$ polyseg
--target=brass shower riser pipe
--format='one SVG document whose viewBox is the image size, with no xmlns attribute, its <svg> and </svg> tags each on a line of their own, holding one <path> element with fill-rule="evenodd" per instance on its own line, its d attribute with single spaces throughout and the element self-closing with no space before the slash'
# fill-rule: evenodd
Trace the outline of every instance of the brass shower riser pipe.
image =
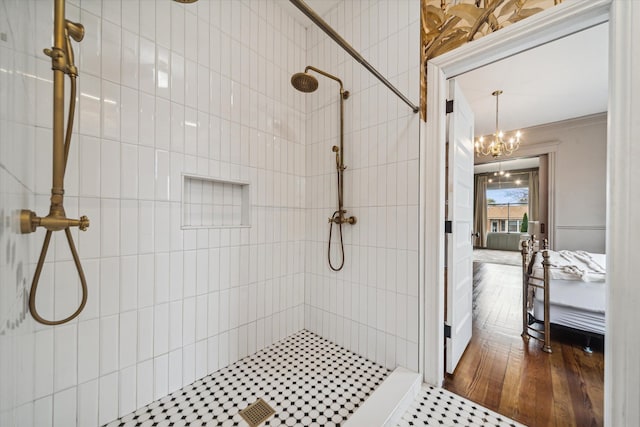
<svg viewBox="0 0 640 427">
<path fill-rule="evenodd" d="M 52 206 L 57 204 L 62 205 L 62 200 L 64 192 L 64 170 L 62 166 L 64 162 L 64 147 L 62 142 L 64 139 L 64 83 L 66 63 L 66 56 L 63 49 L 66 44 L 64 28 L 65 12 L 65 4 L 64 0 L 55 0 L 54 25 L 54 44 L 52 60 L 52 66 L 54 78 L 53 87 L 53 165 L 52 188 Z M 59 200 L 57 196 L 54 203 L 54 197 L 59 195 Z"/>
</svg>

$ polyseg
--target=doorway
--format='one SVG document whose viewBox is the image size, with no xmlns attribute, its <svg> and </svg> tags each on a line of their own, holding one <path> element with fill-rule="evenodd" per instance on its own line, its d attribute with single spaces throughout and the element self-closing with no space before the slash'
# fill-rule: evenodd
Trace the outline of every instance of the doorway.
<svg viewBox="0 0 640 427">
<path fill-rule="evenodd" d="M 634 424 L 640 417 L 640 407 L 628 412 L 640 394 L 640 387 L 627 381 L 628 374 L 614 370 L 611 366 L 628 366 L 640 343 L 623 333 L 612 333 L 635 317 L 637 312 L 629 300 L 630 295 L 637 296 L 640 292 L 630 286 L 632 282 L 633 262 L 629 253 L 636 254 L 638 250 L 624 225 L 630 222 L 630 214 L 640 202 L 631 196 L 633 192 L 629 173 L 635 177 L 639 172 L 632 167 L 633 151 L 631 139 L 633 128 L 630 112 L 640 110 L 640 89 L 632 84 L 635 64 L 632 60 L 634 53 L 633 41 L 640 30 L 633 28 L 631 17 L 640 17 L 640 9 L 632 2 L 616 2 L 612 8 L 610 0 L 566 3 L 532 17 L 522 26 L 505 28 L 495 37 L 481 39 L 435 59 L 428 64 L 428 100 L 427 121 L 421 132 L 425 143 L 421 153 L 421 221 L 424 230 L 421 237 L 422 261 L 419 269 L 424 297 L 421 302 L 422 335 L 421 358 L 425 381 L 438 385 L 442 384 L 444 365 L 441 354 L 444 337 L 442 323 L 444 302 L 442 282 L 444 263 L 444 240 L 431 237 L 444 235 L 444 196 L 443 191 L 444 159 L 445 116 L 446 79 L 467 71 L 606 21 L 611 13 L 610 45 L 614 48 L 609 56 L 611 80 L 616 82 L 609 95 L 608 140 L 616 143 L 608 149 L 607 185 L 611 190 L 607 203 L 607 259 L 618 253 L 616 264 L 609 269 L 608 276 L 617 293 L 608 292 L 607 352 L 609 359 L 605 375 L 605 422 L 611 425 Z"/>
<path fill-rule="evenodd" d="M 446 384 L 448 389 L 526 424 L 541 425 L 548 421 L 538 417 L 541 406 L 547 417 L 556 417 L 594 420 L 594 425 L 602 425 L 603 393 L 585 393 L 581 400 L 589 402 L 589 409 L 585 411 L 577 404 L 569 414 L 554 411 L 553 400 L 570 400 L 568 383 L 561 381 L 571 375 L 572 364 L 580 363 L 587 375 L 582 381 L 589 385 L 587 389 L 602 390 L 604 370 L 601 348 L 591 359 L 571 357 L 573 346 L 553 340 L 561 354 L 552 370 L 534 342 L 527 346 L 520 337 L 522 320 L 520 296 L 523 270 L 517 266 L 483 265 L 477 268 L 473 283 L 473 310 L 469 307 L 469 315 L 473 314 L 473 337 L 454 372 L 448 356 Z M 477 93 L 479 107 L 473 110 L 481 129 L 475 136 L 486 134 L 482 129 L 483 98 L 482 93 L 500 89 L 494 86 L 500 80 L 507 88 L 514 75 L 527 81 L 529 85 L 521 89 L 514 87 L 503 96 L 507 102 L 515 98 L 520 101 L 506 105 L 517 112 L 500 130 L 512 133 L 517 129 L 523 132 L 524 145 L 530 147 L 548 135 L 558 139 L 560 158 L 578 158 L 569 140 L 577 138 L 583 140 L 581 151 L 590 150 L 594 144 L 601 153 L 595 166 L 581 164 L 565 165 L 572 175 L 584 175 L 584 180 L 598 173 L 597 185 L 603 191 L 592 191 L 590 199 L 600 194 L 601 225 L 604 230 L 606 123 L 600 121 L 600 136 L 590 145 L 587 136 L 594 133 L 590 121 L 598 122 L 598 117 L 575 119 L 573 115 L 582 115 L 587 101 L 593 109 L 585 112 L 592 114 L 606 110 L 606 93 L 607 83 L 606 66 L 598 76 L 591 75 L 583 82 L 574 75 L 584 68 L 598 70 L 596 64 L 563 64 L 560 58 L 585 47 L 600 54 L 582 58 L 596 62 L 599 56 L 606 56 L 607 24 L 603 24 L 489 65 L 490 72 L 486 82 L 476 75 L 487 74 L 484 67 L 454 78 L 473 104 L 473 94 Z M 529 203 L 528 193 L 532 192 L 538 201 L 538 163 L 516 165 L 525 160 L 506 160 L 504 155 L 496 163 L 494 158 L 475 155 L 482 163 L 484 186 L 486 220 L 481 231 L 485 245 L 491 249 L 514 253 L 516 260 L 523 236 L 520 223 L 525 212 L 538 219 L 538 204 Z M 560 73 L 556 74 L 555 88 L 551 92 L 560 111 L 552 116 L 556 124 L 538 124 L 552 108 L 545 109 L 539 119 L 536 108 L 527 108 L 528 90 L 543 99 L 548 83 L 543 77 L 542 87 L 538 87 L 534 77 L 545 74 L 542 62 L 548 57 L 553 65 L 566 70 L 570 82 L 563 84 Z M 539 405 L 527 412 L 528 389 L 548 390 Z M 575 90 L 587 93 L 590 87 L 596 88 L 592 96 L 577 104 L 572 104 L 575 99 L 561 91 L 572 92 L 572 83 L 579 87 Z M 458 259 L 447 257 L 448 275 L 459 266 Z M 565 193 L 563 199 L 573 199 L 575 205 L 584 205 L 587 201 Z M 451 200 L 458 201 L 458 196 L 449 190 L 447 207 L 451 208 Z M 539 375 L 530 376 L 534 362 L 543 363 L 536 368 Z M 455 153 L 449 135 L 449 161 Z M 555 379 L 546 383 L 537 381 L 542 377 Z M 448 118 L 454 117 L 458 98 L 454 98 L 454 112 Z M 496 203 L 486 203 L 488 197 L 494 197 Z M 458 342 L 455 335 L 446 344 Z M 448 297 L 447 302 L 453 302 L 455 311 L 455 298 Z M 604 248 L 604 234 L 598 246 Z M 572 224 L 582 224 L 577 216 Z M 579 351 L 581 345 L 578 341 L 574 347 Z M 447 293 L 451 295 L 451 286 L 447 285 Z M 597 90 L 600 85 L 604 87 L 603 93 Z M 459 239 L 454 228 L 454 241 Z M 467 194 L 466 188 L 461 187 L 462 194 Z M 452 336 L 456 329 L 451 325 Z M 453 309 L 447 304 L 447 312 Z"/>
</svg>

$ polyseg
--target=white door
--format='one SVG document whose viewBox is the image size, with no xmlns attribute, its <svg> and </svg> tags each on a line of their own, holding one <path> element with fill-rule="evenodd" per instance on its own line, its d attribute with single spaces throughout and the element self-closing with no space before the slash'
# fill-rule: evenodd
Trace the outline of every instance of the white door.
<svg viewBox="0 0 640 427">
<path fill-rule="evenodd" d="M 454 101 L 453 112 L 449 114 L 448 135 L 447 220 L 451 222 L 451 233 L 447 235 L 447 315 L 446 323 L 450 326 L 451 336 L 447 338 L 446 355 L 446 371 L 452 374 L 472 336 L 472 312 L 473 260 L 472 243 L 473 221 L 473 203 L 474 121 L 473 112 L 453 78 L 449 87 L 449 99 Z"/>
</svg>

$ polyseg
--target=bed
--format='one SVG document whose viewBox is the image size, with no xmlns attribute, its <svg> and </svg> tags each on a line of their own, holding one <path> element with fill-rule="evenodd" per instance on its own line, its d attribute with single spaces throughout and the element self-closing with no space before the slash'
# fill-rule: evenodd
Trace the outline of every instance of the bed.
<svg viewBox="0 0 640 427">
<path fill-rule="evenodd" d="M 585 337 L 584 351 L 591 352 L 590 342 L 592 337 L 603 337 L 605 332 L 606 264 L 604 254 L 595 254 L 582 251 L 552 251 L 547 248 L 546 241 L 541 250 L 537 250 L 532 240 L 522 242 L 523 274 L 523 316 L 523 328 L 522 337 L 526 339 L 533 338 L 543 342 L 543 351 L 551 353 L 551 324 L 578 332 Z M 543 325 L 542 331 L 537 325 Z"/>
</svg>

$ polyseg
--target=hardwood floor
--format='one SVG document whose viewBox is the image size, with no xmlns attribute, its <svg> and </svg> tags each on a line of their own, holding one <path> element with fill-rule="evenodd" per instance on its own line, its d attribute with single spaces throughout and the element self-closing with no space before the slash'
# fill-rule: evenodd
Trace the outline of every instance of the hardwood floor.
<svg viewBox="0 0 640 427">
<path fill-rule="evenodd" d="M 552 330 L 552 354 L 542 353 L 540 343 L 534 340 L 527 343 L 521 338 L 521 268 L 516 266 L 482 263 L 474 263 L 474 280 L 473 337 L 454 374 L 446 376 L 444 387 L 449 390 L 531 427 L 562 426 L 573 426 L 582 427 L 603 425 L 604 368 L 603 341 L 592 340 L 593 354 L 589 355 L 582 350 L 583 340 L 581 336 L 560 330 Z"/>
</svg>

